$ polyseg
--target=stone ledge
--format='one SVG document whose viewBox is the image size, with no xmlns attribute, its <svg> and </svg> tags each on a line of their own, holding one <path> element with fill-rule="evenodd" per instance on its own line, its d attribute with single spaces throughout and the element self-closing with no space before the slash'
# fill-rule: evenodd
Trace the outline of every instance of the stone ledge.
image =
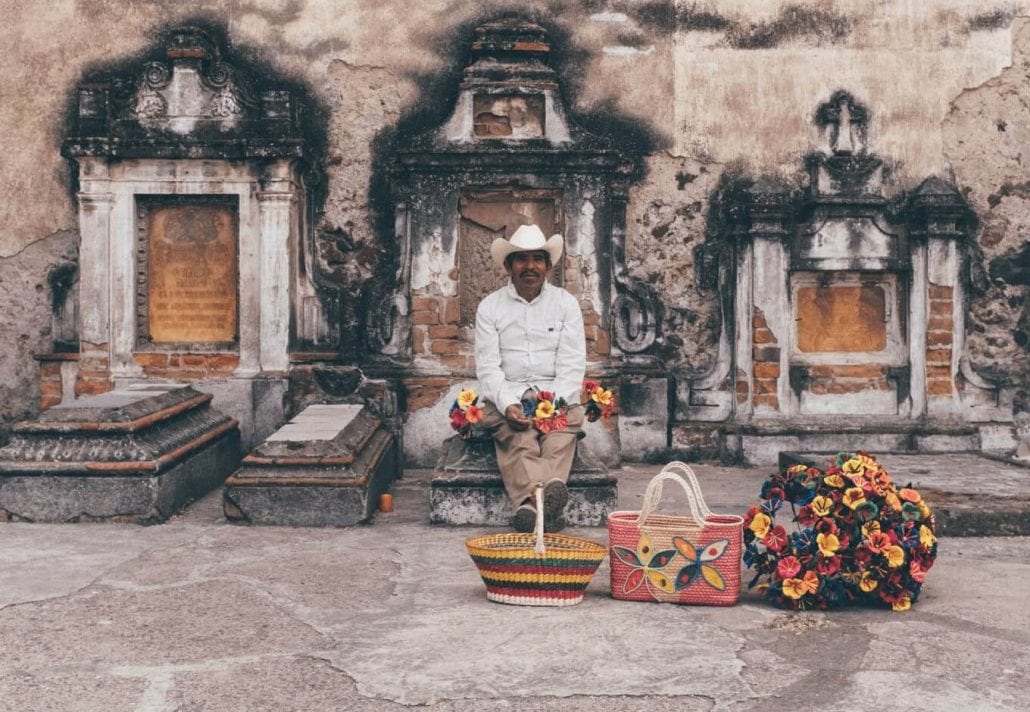
<svg viewBox="0 0 1030 712">
<path fill-rule="evenodd" d="M 446 441 L 443 454 L 430 484 L 430 522 L 436 524 L 463 525 L 508 526 L 514 513 L 498 469 L 492 440 L 476 440 L 466 441 L 454 436 Z M 570 526 L 601 526 L 606 523 L 608 514 L 616 509 L 618 496 L 617 478 L 602 466 L 593 462 L 577 448 L 568 482 L 569 498 L 564 515 Z"/>
</svg>

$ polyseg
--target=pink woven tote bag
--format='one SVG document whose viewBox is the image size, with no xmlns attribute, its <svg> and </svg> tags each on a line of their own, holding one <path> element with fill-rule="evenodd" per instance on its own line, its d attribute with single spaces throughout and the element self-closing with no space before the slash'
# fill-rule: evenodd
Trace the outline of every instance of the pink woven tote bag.
<svg viewBox="0 0 1030 712">
<path fill-rule="evenodd" d="M 611 568 L 611 595 L 618 600 L 655 601 L 683 604 L 729 606 L 737 602 L 740 591 L 743 517 L 713 514 L 705 504 L 695 473 L 683 462 L 671 462 L 650 481 L 645 493 L 641 511 L 616 511 L 608 517 L 609 548 Z M 679 482 L 686 494 L 690 509 L 690 516 L 673 516 L 655 513 L 662 497 L 663 484 L 667 481 Z"/>
</svg>

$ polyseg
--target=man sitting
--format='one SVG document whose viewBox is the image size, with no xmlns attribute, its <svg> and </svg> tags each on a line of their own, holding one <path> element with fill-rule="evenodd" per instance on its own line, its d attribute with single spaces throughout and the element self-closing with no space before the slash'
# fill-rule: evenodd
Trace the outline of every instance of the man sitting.
<svg viewBox="0 0 1030 712">
<path fill-rule="evenodd" d="M 537 484 L 544 485 L 544 523 L 546 531 L 559 531 L 564 525 L 563 511 L 568 499 L 567 481 L 583 416 L 583 408 L 569 409 L 567 428 L 542 434 L 534 429 L 532 418 L 524 414 L 522 399 L 536 403 L 538 391 L 549 391 L 571 404 L 579 402 L 586 357 L 582 314 L 577 299 L 566 290 L 546 282 L 547 272 L 558 262 L 564 248 L 561 234 L 547 239 L 537 225 L 523 225 L 507 240 L 498 237 L 491 246 L 492 259 L 510 276 L 507 285 L 485 297 L 478 306 L 476 318 L 475 358 L 484 414 L 482 422 L 493 434 L 502 480 L 516 510 L 511 524 L 518 532 L 532 532 L 537 514 L 532 495 Z"/>
</svg>

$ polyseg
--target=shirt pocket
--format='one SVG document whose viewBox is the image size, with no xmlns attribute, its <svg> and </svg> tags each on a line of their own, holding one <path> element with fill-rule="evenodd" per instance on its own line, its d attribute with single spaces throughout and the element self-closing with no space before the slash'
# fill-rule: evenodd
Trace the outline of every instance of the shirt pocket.
<svg viewBox="0 0 1030 712">
<path fill-rule="evenodd" d="M 558 347 L 561 332 L 564 326 L 563 322 L 559 321 L 549 321 L 534 325 L 529 330 L 529 335 L 531 343 L 531 350 L 535 352 L 556 352 Z"/>
</svg>

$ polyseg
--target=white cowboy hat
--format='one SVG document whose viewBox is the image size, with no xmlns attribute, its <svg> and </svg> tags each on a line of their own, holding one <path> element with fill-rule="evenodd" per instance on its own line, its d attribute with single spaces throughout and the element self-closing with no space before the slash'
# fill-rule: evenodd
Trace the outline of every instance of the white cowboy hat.
<svg viewBox="0 0 1030 712">
<path fill-rule="evenodd" d="M 491 254 L 496 264 L 500 267 L 504 267 L 505 258 L 511 253 L 543 250 L 549 254 L 552 265 L 556 264 L 563 252 L 563 236 L 557 233 L 546 240 L 543 232 L 537 225 L 521 225 L 511 236 L 510 240 L 499 238 L 495 239 L 491 246 Z"/>
</svg>

